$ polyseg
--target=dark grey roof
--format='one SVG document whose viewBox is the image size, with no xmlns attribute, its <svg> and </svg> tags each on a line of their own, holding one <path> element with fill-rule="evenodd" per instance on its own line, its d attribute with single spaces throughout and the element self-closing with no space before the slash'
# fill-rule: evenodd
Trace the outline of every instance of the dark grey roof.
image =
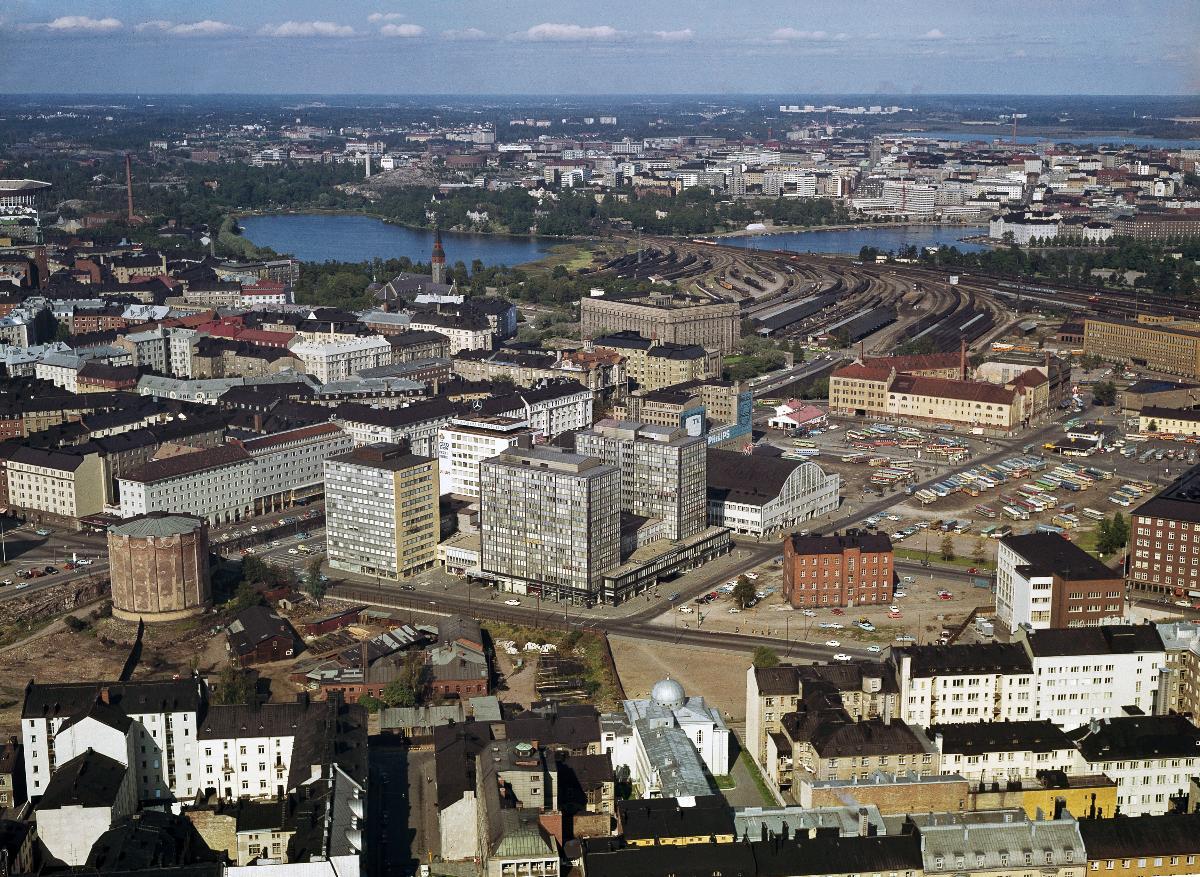
<svg viewBox="0 0 1200 877">
<path fill-rule="evenodd" d="M 1028 636 L 1029 647 L 1034 657 L 1046 657 L 1103 654 L 1123 654 L 1164 651 L 1164 646 L 1154 624 L 1138 625 L 1107 625 L 1098 627 L 1049 629 L 1037 630 Z"/>
<path fill-rule="evenodd" d="M 800 668 L 793 665 L 784 664 L 769 668 L 755 668 L 754 673 L 760 695 L 794 695 L 800 693 Z"/>
<path fill-rule="evenodd" d="M 1071 541 L 1052 533 L 1028 533 L 1004 537 L 1001 542 L 1019 555 L 1025 562 L 1021 567 L 1023 573 L 1039 576 L 1057 575 L 1065 580 L 1097 580 L 1122 578 L 1121 574 L 1113 570 Z"/>
<path fill-rule="evenodd" d="M 463 410 L 462 406 L 443 397 L 435 397 L 426 401 L 416 402 L 402 408 L 373 408 L 367 405 L 349 402 L 339 405 L 334 413 L 336 419 L 386 427 L 393 429 L 432 421 L 445 420 L 458 415 Z"/>
<path fill-rule="evenodd" d="M 301 640 L 289 621 L 267 606 L 261 604 L 246 608 L 237 614 L 234 621 L 227 628 L 229 646 L 235 655 L 241 656 L 253 653 L 259 644 L 275 637 L 283 636 L 298 644 Z"/>
<path fill-rule="evenodd" d="M 830 554 L 842 554 L 844 550 L 856 548 L 864 552 L 892 552 L 892 542 L 886 534 L 860 532 L 858 533 L 836 534 L 825 536 L 815 534 L 806 536 L 794 533 L 790 538 L 790 546 L 795 555 Z"/>
<path fill-rule="evenodd" d="M 891 836 L 851 837 L 823 835 L 781 841 L 761 840 L 750 843 L 758 877 L 799 877 L 803 875 L 904 873 L 922 871 L 921 838 L 914 833 Z"/>
<path fill-rule="evenodd" d="M 182 679 L 126 682 L 102 682 L 37 684 L 32 682 L 26 687 L 22 718 L 44 718 L 69 717 L 85 710 L 107 690 L 109 703 L 130 716 L 156 712 L 194 712 L 199 710 L 204 700 L 201 681 Z"/>
<path fill-rule="evenodd" d="M 722 796 L 718 795 L 696 796 L 689 804 L 674 798 L 638 799 L 617 802 L 617 812 L 626 840 L 638 840 L 698 836 L 733 835 L 735 831 L 733 814 Z"/>
<path fill-rule="evenodd" d="M 1200 730 L 1184 716 L 1173 714 L 1158 716 L 1123 716 L 1100 720 L 1072 730 L 1067 734 L 1089 763 L 1123 760 L 1182 757 L 1193 758 L 1200 750 Z"/>
<path fill-rule="evenodd" d="M 84 455 L 26 446 L 16 447 L 6 458 L 11 462 L 57 470 L 75 472 L 84 462 Z"/>
<path fill-rule="evenodd" d="M 998 722 L 931 725 L 927 730 L 928 737 L 935 739 L 937 734 L 942 736 L 942 752 L 951 754 L 972 755 L 984 753 L 1018 751 L 1047 752 L 1072 749 L 1073 743 L 1062 730 L 1049 720 L 1007 721 Z"/>
<path fill-rule="evenodd" d="M 110 807 L 115 803 L 127 770 L 124 764 L 90 749 L 60 765 L 51 776 L 45 792 L 35 806 L 38 811 L 53 810 L 68 806 L 97 807 Z"/>
<path fill-rule="evenodd" d="M 1079 820 L 1079 827 L 1089 859 L 1116 859 L 1185 854 L 1190 855 L 1200 852 L 1200 813 L 1123 817 L 1118 819 L 1102 818 Z"/>
<path fill-rule="evenodd" d="M 710 448 L 707 451 L 707 491 L 709 500 L 723 502 L 727 501 L 751 505 L 764 505 L 778 498 L 787 480 L 800 466 L 804 465 L 803 461 L 787 460 L 777 457 L 768 457 Z"/>
<path fill-rule="evenodd" d="M 987 673 L 1026 674 L 1033 673 L 1028 652 L 1018 643 L 984 643 L 967 645 L 915 645 L 892 648 L 893 661 L 899 666 L 901 656 L 907 656 L 912 659 L 910 672 L 913 677 L 926 677 L 938 675 L 977 675 Z"/>
<path fill-rule="evenodd" d="M 1194 523 L 1200 523 L 1200 466 L 1196 466 L 1182 474 L 1177 480 L 1153 497 L 1132 511 L 1132 516 L 1147 516 Z"/>
<path fill-rule="evenodd" d="M 86 719 L 90 718 L 117 730 L 123 734 L 127 732 L 132 725 L 132 720 L 120 710 L 98 699 L 90 705 L 83 711 L 72 716 L 60 726 L 57 733 L 61 733 L 68 728 Z"/>
</svg>

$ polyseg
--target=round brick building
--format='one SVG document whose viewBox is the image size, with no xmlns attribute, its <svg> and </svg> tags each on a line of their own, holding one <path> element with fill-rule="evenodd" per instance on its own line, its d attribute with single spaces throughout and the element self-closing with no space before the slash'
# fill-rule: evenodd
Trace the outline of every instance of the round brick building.
<svg viewBox="0 0 1200 877">
<path fill-rule="evenodd" d="M 200 613 L 211 604 L 208 526 L 204 520 L 186 514 L 152 513 L 109 526 L 108 545 L 114 616 L 128 620 L 143 619 L 147 622 L 173 621 Z"/>
</svg>

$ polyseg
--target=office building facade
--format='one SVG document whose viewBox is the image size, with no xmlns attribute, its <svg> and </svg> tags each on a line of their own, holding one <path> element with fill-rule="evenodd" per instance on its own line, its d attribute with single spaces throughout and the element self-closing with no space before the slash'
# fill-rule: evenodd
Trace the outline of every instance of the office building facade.
<svg viewBox="0 0 1200 877">
<path fill-rule="evenodd" d="M 481 566 L 483 574 L 495 579 L 502 589 L 544 598 L 586 604 L 595 603 L 602 588 L 602 573 L 620 562 L 621 471 L 592 458 L 545 446 L 529 449 L 513 447 L 480 465 L 481 521 Z"/>
<path fill-rule="evenodd" d="M 434 459 L 413 454 L 408 444 L 378 443 L 361 447 L 325 461 L 327 557 L 332 568 L 396 580 L 409 577 L 434 565 L 440 529 L 438 465 Z"/>
</svg>

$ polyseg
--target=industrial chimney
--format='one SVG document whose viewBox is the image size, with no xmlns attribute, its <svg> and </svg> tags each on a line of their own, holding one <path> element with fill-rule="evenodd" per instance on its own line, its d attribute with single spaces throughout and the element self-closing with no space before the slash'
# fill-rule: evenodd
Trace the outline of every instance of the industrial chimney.
<svg viewBox="0 0 1200 877">
<path fill-rule="evenodd" d="M 133 223 L 135 219 L 132 183 L 131 161 L 131 157 L 130 153 L 125 153 L 125 165 L 127 196 L 127 218 L 130 223 Z"/>
</svg>

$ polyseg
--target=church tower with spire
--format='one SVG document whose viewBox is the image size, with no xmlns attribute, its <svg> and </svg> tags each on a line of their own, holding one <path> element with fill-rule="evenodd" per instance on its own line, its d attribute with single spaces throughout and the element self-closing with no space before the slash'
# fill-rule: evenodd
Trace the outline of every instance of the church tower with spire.
<svg viewBox="0 0 1200 877">
<path fill-rule="evenodd" d="M 442 244 L 440 232 L 440 226 L 435 225 L 435 238 L 432 251 L 431 262 L 431 282 L 434 284 L 446 284 L 446 256 Z"/>
</svg>

